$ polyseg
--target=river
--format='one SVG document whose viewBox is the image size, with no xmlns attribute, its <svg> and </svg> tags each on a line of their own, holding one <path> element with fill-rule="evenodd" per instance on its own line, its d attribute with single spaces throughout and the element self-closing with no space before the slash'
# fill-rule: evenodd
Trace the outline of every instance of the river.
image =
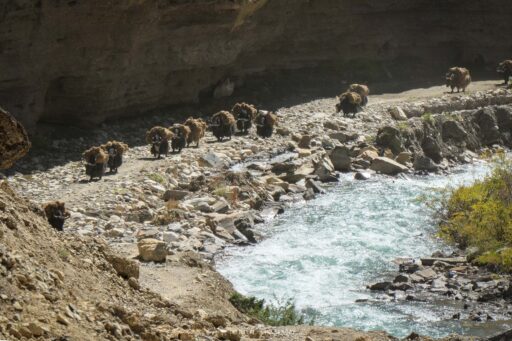
<svg viewBox="0 0 512 341">
<path fill-rule="evenodd" d="M 344 174 L 339 183 L 314 200 L 290 207 L 284 214 L 258 228 L 267 237 L 255 246 L 229 248 L 222 257 L 217 259 L 217 268 L 241 293 L 272 301 L 292 298 L 300 309 L 316 316 L 316 324 L 330 326 L 351 327 L 363 330 L 385 330 L 395 336 L 404 337 L 413 331 L 434 337 L 444 336 L 451 333 L 459 333 L 475 335 L 488 335 L 487 326 L 451 320 L 451 316 L 460 309 L 460 304 L 450 301 L 431 303 L 410 302 L 402 299 L 386 300 L 366 289 L 366 285 L 384 279 L 390 279 L 397 270 L 397 266 L 391 262 L 398 257 L 412 257 L 429 256 L 436 250 L 449 251 L 449 247 L 435 236 L 435 224 L 429 211 L 419 196 L 433 197 L 441 189 L 470 182 L 483 177 L 490 169 L 486 162 L 458 167 L 449 175 L 413 176 L 398 178 L 377 176 L 367 181 L 355 181 L 352 174 Z"/>
</svg>

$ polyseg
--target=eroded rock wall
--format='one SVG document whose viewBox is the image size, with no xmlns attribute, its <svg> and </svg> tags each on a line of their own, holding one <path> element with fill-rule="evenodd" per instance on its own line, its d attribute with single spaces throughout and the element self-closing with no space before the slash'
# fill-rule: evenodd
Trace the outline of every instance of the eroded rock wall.
<svg viewBox="0 0 512 341">
<path fill-rule="evenodd" d="M 195 102 L 211 96 L 214 86 L 226 78 L 233 79 L 238 88 L 254 75 L 279 78 L 285 70 L 287 75 L 322 70 L 347 80 L 395 79 L 415 71 L 419 77 L 439 72 L 441 80 L 446 66 L 456 63 L 477 66 L 491 65 L 512 54 L 511 25 L 512 4 L 507 0 L 472 1 L 388 0 L 257 0 L 251 1 L 207 0 L 131 0 L 127 1 L 81 0 L 4 0 L 0 6 L 0 103 L 29 126 L 39 121 L 63 122 L 79 124 L 97 123 L 114 116 L 140 115 L 181 103 Z"/>
</svg>

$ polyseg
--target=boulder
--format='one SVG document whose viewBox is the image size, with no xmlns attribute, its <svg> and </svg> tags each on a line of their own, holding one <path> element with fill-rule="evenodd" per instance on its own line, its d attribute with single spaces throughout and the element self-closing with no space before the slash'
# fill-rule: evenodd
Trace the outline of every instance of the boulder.
<svg viewBox="0 0 512 341">
<path fill-rule="evenodd" d="M 113 267 L 119 276 L 123 277 L 123 278 L 127 279 L 131 277 L 135 278 L 139 278 L 139 264 L 137 261 L 123 257 L 118 256 L 116 255 L 110 254 L 105 257 Z"/>
<path fill-rule="evenodd" d="M 344 143 L 350 141 L 351 141 L 357 138 L 358 134 L 354 133 L 336 132 L 335 133 L 331 133 L 328 135 L 331 139 L 336 140 L 337 140 L 342 143 Z"/>
<path fill-rule="evenodd" d="M 397 106 L 392 108 L 389 111 L 390 114 L 393 119 L 399 121 L 405 121 L 409 118 L 407 116 L 401 107 Z"/>
<path fill-rule="evenodd" d="M 294 173 L 294 172 L 297 168 L 297 164 L 292 162 L 279 162 L 272 164 L 271 171 L 276 174 L 289 173 Z"/>
<path fill-rule="evenodd" d="M 368 172 L 357 172 L 356 174 L 355 172 L 354 178 L 357 180 L 369 180 L 371 178 L 371 174 Z"/>
<path fill-rule="evenodd" d="M 0 131 L 1 135 L 0 142 L 0 169 L 10 168 L 14 163 L 16 161 L 24 156 L 29 151 L 31 144 L 25 129 L 11 114 L 1 108 L 0 109 Z"/>
<path fill-rule="evenodd" d="M 339 171 L 346 172 L 351 170 L 351 162 L 350 149 L 345 146 L 336 146 L 329 155 L 330 160 L 335 170 Z"/>
<path fill-rule="evenodd" d="M 411 161 L 412 159 L 412 153 L 408 152 L 401 152 L 396 156 L 395 161 L 401 164 L 405 165 Z"/>
<path fill-rule="evenodd" d="M 309 135 L 302 135 L 302 136 L 299 142 L 298 143 L 298 147 L 304 149 L 309 149 L 312 137 Z"/>
<path fill-rule="evenodd" d="M 320 160 L 315 163 L 315 167 L 314 174 L 317 175 L 319 180 L 323 182 L 334 182 L 338 181 L 337 177 L 335 175 L 335 171 L 334 167 L 332 163 L 329 158 L 323 157 Z"/>
<path fill-rule="evenodd" d="M 306 188 L 308 189 L 312 189 L 314 193 L 324 193 L 324 191 L 320 184 L 316 181 L 311 179 L 308 179 L 305 184 Z"/>
<path fill-rule="evenodd" d="M 172 200 L 177 201 L 179 201 L 185 198 L 191 192 L 180 190 L 166 190 L 163 195 L 163 200 L 166 201 Z"/>
<path fill-rule="evenodd" d="M 383 174 L 394 175 L 399 173 L 408 171 L 407 167 L 389 158 L 383 157 L 378 157 L 372 161 L 370 168 L 375 171 Z"/>
<path fill-rule="evenodd" d="M 438 163 L 442 160 L 443 156 L 442 155 L 440 141 L 432 136 L 426 136 L 423 140 L 422 144 L 422 148 L 425 155 L 430 158 L 435 162 Z"/>
<path fill-rule="evenodd" d="M 156 262 L 165 262 L 167 254 L 167 247 L 165 242 L 155 239 L 142 239 L 137 243 L 139 253 L 139 257 L 142 261 L 151 262 L 151 261 Z"/>
<path fill-rule="evenodd" d="M 308 188 L 306 192 L 303 194 L 303 198 L 306 200 L 310 200 L 315 199 L 316 196 L 314 190 L 312 188 Z"/>
<path fill-rule="evenodd" d="M 467 138 L 468 134 L 467 133 L 459 122 L 453 120 L 449 120 L 449 121 L 444 122 L 442 126 L 442 134 L 443 140 L 454 139 L 452 140 L 459 141 L 457 142 L 463 141 Z"/>
<path fill-rule="evenodd" d="M 208 152 L 199 159 L 199 162 L 201 166 L 217 168 L 224 168 L 229 167 L 232 161 L 231 160 L 228 156 L 222 153 L 216 152 Z"/>
<path fill-rule="evenodd" d="M 383 281 L 385 282 L 379 282 L 369 286 L 369 289 L 373 291 L 385 291 L 392 287 L 393 284 L 392 283 L 388 281 Z"/>
<path fill-rule="evenodd" d="M 433 172 L 437 171 L 439 168 L 437 164 L 430 158 L 426 156 L 422 155 L 418 155 L 420 156 L 416 156 L 416 157 L 413 164 L 413 168 L 418 171 L 422 171 Z"/>
<path fill-rule="evenodd" d="M 377 136 L 376 141 L 377 145 L 383 148 L 389 148 L 394 154 L 398 154 L 404 150 L 401 133 L 397 128 L 390 126 L 385 126 L 379 130 Z"/>
<path fill-rule="evenodd" d="M 475 123 L 477 123 L 479 127 L 479 136 L 483 145 L 488 146 L 494 144 L 501 144 L 501 135 L 499 129 L 498 123 L 493 113 L 493 109 L 488 107 L 478 110 L 475 114 Z"/>
</svg>

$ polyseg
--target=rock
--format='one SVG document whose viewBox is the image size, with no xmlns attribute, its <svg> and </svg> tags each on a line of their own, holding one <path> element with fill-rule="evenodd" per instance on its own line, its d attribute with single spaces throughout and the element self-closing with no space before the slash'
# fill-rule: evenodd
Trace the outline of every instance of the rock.
<svg viewBox="0 0 512 341">
<path fill-rule="evenodd" d="M 360 158 L 367 161 L 372 161 L 379 156 L 376 150 L 369 149 L 365 148 L 366 149 L 362 150 L 358 156 L 358 158 Z"/>
<path fill-rule="evenodd" d="M 341 130 L 345 129 L 345 125 L 343 123 L 336 121 L 332 120 L 328 120 L 323 123 L 324 128 L 325 128 L 338 131 Z"/>
<path fill-rule="evenodd" d="M 393 283 L 402 283 L 409 282 L 409 277 L 401 274 L 397 275 L 393 281 Z"/>
<path fill-rule="evenodd" d="M 357 138 L 358 134 L 354 133 L 336 132 L 334 133 L 330 133 L 328 136 L 332 139 L 337 140 L 342 143 L 347 143 L 345 142 L 351 141 Z"/>
<path fill-rule="evenodd" d="M 434 265 L 435 262 L 442 262 L 454 265 L 457 264 L 466 263 L 467 261 L 466 257 L 424 257 L 426 258 L 421 258 L 421 261 L 422 265 L 426 266 L 430 266 Z"/>
<path fill-rule="evenodd" d="M 303 198 L 306 200 L 310 200 L 315 199 L 316 196 L 314 190 L 312 188 L 308 188 L 304 194 L 303 193 Z"/>
<path fill-rule="evenodd" d="M 428 136 L 423 139 L 422 146 L 421 146 L 425 155 L 426 156 L 430 158 L 435 162 L 438 163 L 442 160 L 443 156 L 442 155 L 440 141 L 432 136 Z"/>
<path fill-rule="evenodd" d="M 176 242 L 180 240 L 180 238 L 179 234 L 171 231 L 165 231 L 167 232 L 163 232 L 162 237 L 163 241 L 169 244 L 169 243 Z"/>
<path fill-rule="evenodd" d="M 333 165 L 329 159 L 325 157 L 323 157 L 318 161 L 314 164 L 315 169 L 314 174 L 318 176 L 319 180 L 323 182 L 334 182 L 338 181 L 337 177 L 335 175 L 335 170 Z"/>
<path fill-rule="evenodd" d="M 136 290 L 138 290 L 140 289 L 140 285 L 138 280 L 135 278 L 134 277 L 130 277 L 128 280 L 128 283 L 130 287 Z"/>
<path fill-rule="evenodd" d="M 425 268 L 427 269 L 420 270 L 415 272 L 414 274 L 423 278 L 426 280 L 429 280 L 435 278 L 437 275 L 435 271 L 430 268 Z"/>
<path fill-rule="evenodd" d="M 398 155 L 400 152 L 404 151 L 404 148 L 400 131 L 394 127 L 389 126 L 385 126 L 379 130 L 377 135 L 376 142 L 380 147 L 384 148 L 389 148 L 393 153 Z"/>
<path fill-rule="evenodd" d="M 167 253 L 166 243 L 162 241 L 154 239 L 142 239 L 137 244 L 139 252 L 139 256 L 141 260 L 148 262 L 152 261 L 155 262 L 165 262 Z"/>
<path fill-rule="evenodd" d="M 356 172 L 354 176 L 355 179 L 358 180 L 369 180 L 371 178 L 371 174 L 367 172 Z"/>
<path fill-rule="evenodd" d="M 173 201 L 178 201 L 183 200 L 186 196 L 190 194 L 190 192 L 181 190 L 166 190 L 163 195 L 162 197 L 164 201 L 175 200 Z"/>
<path fill-rule="evenodd" d="M 408 171 L 407 167 L 389 158 L 383 157 L 379 157 L 374 159 L 370 167 L 373 171 L 379 172 L 383 174 L 394 175 L 399 173 Z"/>
<path fill-rule="evenodd" d="M 126 279 L 131 277 L 135 278 L 139 278 L 139 264 L 137 261 L 123 257 L 118 256 L 116 255 L 110 254 L 106 256 L 106 257 L 109 262 L 113 267 L 119 276 L 126 278 Z"/>
<path fill-rule="evenodd" d="M 229 211 L 230 207 L 230 206 L 226 200 L 224 199 L 220 199 L 210 206 L 212 212 L 221 213 L 226 213 Z"/>
<path fill-rule="evenodd" d="M 292 173 L 297 169 L 297 165 L 295 163 L 291 162 L 277 162 L 279 163 L 274 163 L 271 168 L 271 171 L 276 174 L 288 173 Z"/>
<path fill-rule="evenodd" d="M 467 133 L 458 121 L 449 120 L 445 122 L 444 122 L 442 126 L 442 134 L 443 140 L 453 139 L 454 140 L 459 142 L 463 141 L 467 138 L 468 134 Z"/>
<path fill-rule="evenodd" d="M 401 152 L 396 156 L 395 161 L 403 165 L 405 165 L 411 161 L 412 159 L 412 153 L 408 152 Z"/>
<path fill-rule="evenodd" d="M 432 282 L 432 288 L 446 288 L 446 281 L 443 280 L 443 279 L 437 278 L 439 279 L 434 279 Z"/>
<path fill-rule="evenodd" d="M 487 107 L 479 110 L 474 114 L 474 121 L 478 124 L 479 128 L 479 136 L 484 146 L 489 146 L 493 144 L 501 144 L 501 136 L 498 124 L 491 107 Z"/>
<path fill-rule="evenodd" d="M 323 193 L 325 192 L 321 186 L 317 181 L 310 179 L 308 179 L 305 184 L 306 188 L 308 189 L 312 189 L 314 193 L 319 194 L 319 193 Z M 307 200 L 309 199 L 304 198 Z"/>
<path fill-rule="evenodd" d="M 426 156 L 422 155 L 417 155 L 419 156 L 416 156 L 413 164 L 413 168 L 418 171 L 422 171 L 433 172 L 438 171 L 439 167 L 432 159 Z"/>
<path fill-rule="evenodd" d="M 369 286 L 369 289 L 373 291 L 385 291 L 392 287 L 392 283 L 388 281 L 383 281 L 385 282 L 379 282 Z"/>
<path fill-rule="evenodd" d="M 5 169 L 9 168 L 19 159 L 26 155 L 31 147 L 31 143 L 28 137 L 28 135 L 24 127 L 9 113 L 1 108 L 0 109 L 0 130 L 2 133 L 2 137 L 0 140 L 0 169 Z"/>
<path fill-rule="evenodd" d="M 287 136 L 291 134 L 290 128 L 289 130 L 287 127 L 279 127 L 276 129 L 276 133 L 279 135 L 283 136 Z"/>
<path fill-rule="evenodd" d="M 218 169 L 230 167 L 229 166 L 232 162 L 231 160 L 227 155 L 219 152 L 208 152 L 199 159 L 200 163 L 203 166 L 207 167 L 220 168 Z"/>
<path fill-rule="evenodd" d="M 302 136 L 298 144 L 298 147 L 304 149 L 309 149 L 312 137 L 309 135 L 302 135 Z"/>
<path fill-rule="evenodd" d="M 34 322 L 30 322 L 27 326 L 28 330 L 30 331 L 31 335 L 37 337 L 41 336 L 45 333 L 45 329 L 38 323 Z"/>
<path fill-rule="evenodd" d="M 345 172 L 351 170 L 351 162 L 350 151 L 347 147 L 343 146 L 336 146 L 329 154 L 330 159 L 335 170 Z"/>
<path fill-rule="evenodd" d="M 297 149 L 298 156 L 301 158 L 304 158 L 310 156 L 312 153 L 310 149 L 299 149 L 301 148 Z"/>
<path fill-rule="evenodd" d="M 392 118 L 398 121 L 406 121 L 408 118 L 404 111 L 403 111 L 401 107 L 397 106 L 390 109 L 389 112 Z"/>
</svg>

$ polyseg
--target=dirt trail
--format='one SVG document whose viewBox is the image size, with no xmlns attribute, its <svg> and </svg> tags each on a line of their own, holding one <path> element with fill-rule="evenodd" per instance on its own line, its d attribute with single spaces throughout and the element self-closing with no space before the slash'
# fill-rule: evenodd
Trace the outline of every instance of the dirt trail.
<svg viewBox="0 0 512 341">
<path fill-rule="evenodd" d="M 398 93 L 384 93 L 370 96 L 370 101 L 369 105 L 373 105 L 377 104 L 407 101 L 414 101 L 423 99 L 439 97 L 442 94 L 450 94 L 450 88 L 443 85 L 439 85 L 426 88 L 418 88 L 412 89 Z M 451 94 L 454 96 L 472 94 L 478 91 L 484 91 L 498 88 L 500 82 L 496 80 L 488 80 L 484 81 L 480 81 L 472 82 L 467 89 L 466 92 L 455 93 Z"/>
</svg>

